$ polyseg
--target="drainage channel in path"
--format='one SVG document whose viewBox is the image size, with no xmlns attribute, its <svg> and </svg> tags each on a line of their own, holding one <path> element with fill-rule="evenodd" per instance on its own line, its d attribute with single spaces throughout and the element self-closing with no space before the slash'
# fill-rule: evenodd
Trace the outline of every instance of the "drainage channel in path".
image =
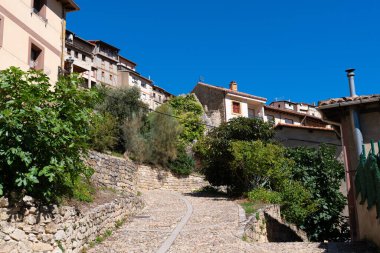
<svg viewBox="0 0 380 253">
<path fill-rule="evenodd" d="M 176 227 L 171 234 L 165 241 L 157 251 L 156 253 L 165 253 L 169 250 L 173 243 L 184 227 L 190 218 L 192 214 L 193 210 L 193 208 L 191 204 L 187 199 L 182 196 L 179 195 L 179 198 L 186 204 L 187 210 L 185 215 L 180 222 Z"/>
</svg>

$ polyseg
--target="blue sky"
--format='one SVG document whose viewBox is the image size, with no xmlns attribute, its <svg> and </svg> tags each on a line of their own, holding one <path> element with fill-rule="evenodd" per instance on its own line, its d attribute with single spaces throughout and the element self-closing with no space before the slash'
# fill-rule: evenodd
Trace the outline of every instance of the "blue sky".
<svg viewBox="0 0 380 253">
<path fill-rule="evenodd" d="M 177 95 L 190 92 L 201 76 L 206 83 L 227 87 L 230 80 L 236 80 L 241 91 L 265 97 L 271 102 L 277 98 L 301 102 L 315 102 L 333 97 L 347 96 L 349 91 L 344 69 L 356 68 L 357 93 L 362 95 L 380 93 L 380 0 L 238 0 L 233 1 L 221 0 L 200 0 L 184 1 L 164 0 L 160 1 L 146 0 L 117 0 L 109 1 L 75 0 L 82 10 L 68 15 L 68 28 L 87 39 L 101 39 L 120 48 L 122 55 L 137 63 L 137 71 L 146 76 L 150 76 L 156 84 Z"/>
</svg>

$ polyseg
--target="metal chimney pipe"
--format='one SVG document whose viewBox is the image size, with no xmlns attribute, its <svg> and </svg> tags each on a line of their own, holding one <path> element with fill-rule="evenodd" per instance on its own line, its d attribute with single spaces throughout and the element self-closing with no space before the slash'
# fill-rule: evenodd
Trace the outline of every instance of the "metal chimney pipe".
<svg viewBox="0 0 380 253">
<path fill-rule="evenodd" d="M 354 108 L 350 108 L 349 112 L 350 112 L 351 123 L 352 125 L 355 144 L 358 157 L 359 157 L 363 150 L 362 151 L 363 140 L 363 136 L 361 130 L 360 121 L 358 113 L 356 109 Z M 357 97 L 354 80 L 355 72 L 354 74 L 355 69 L 347 69 L 346 72 L 347 72 L 347 76 L 349 80 L 350 96 L 353 97 Z"/>
<path fill-rule="evenodd" d="M 347 72 L 347 76 L 349 81 L 350 95 L 351 97 L 355 97 L 357 96 L 356 91 L 355 83 L 354 79 L 355 73 L 354 74 L 355 69 L 347 69 L 346 72 Z"/>
</svg>

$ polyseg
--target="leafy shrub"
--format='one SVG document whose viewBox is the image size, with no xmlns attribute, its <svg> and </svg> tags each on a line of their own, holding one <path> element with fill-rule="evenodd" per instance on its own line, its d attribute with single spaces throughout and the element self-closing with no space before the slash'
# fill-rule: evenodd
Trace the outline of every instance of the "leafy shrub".
<svg viewBox="0 0 380 253">
<path fill-rule="evenodd" d="M 202 121 L 202 117 L 204 112 L 202 106 L 196 98 L 194 94 L 184 95 L 175 97 L 169 100 L 168 103 L 172 109 L 174 115 L 178 117 L 178 121 L 182 128 L 182 131 L 179 137 L 179 140 L 182 146 L 185 146 L 192 142 L 201 138 L 205 130 L 205 126 Z"/>
<path fill-rule="evenodd" d="M 106 112 L 105 114 L 98 113 L 94 114 L 93 123 L 91 126 L 90 131 L 91 141 L 90 139 L 91 148 L 100 152 L 107 150 L 112 150 L 116 144 L 118 139 L 117 134 L 118 136 L 118 126 L 116 121 L 113 116 Z"/>
<path fill-rule="evenodd" d="M 280 193 L 262 188 L 261 187 L 248 192 L 248 196 L 249 200 L 256 202 L 268 203 L 273 204 L 280 204 L 282 201 Z"/>
<path fill-rule="evenodd" d="M 172 161 L 170 161 L 169 165 L 169 169 L 175 174 L 182 176 L 186 176 L 191 174 L 192 173 L 194 169 L 195 163 L 192 157 L 189 156 L 184 150 L 180 150 L 180 151 L 176 159 Z"/>
<path fill-rule="evenodd" d="M 302 147 L 289 149 L 286 156 L 290 158 L 296 163 L 292 168 L 292 179 L 298 181 L 311 193 L 314 200 L 319 203 L 316 212 L 309 216 L 302 225 L 312 240 L 318 241 L 329 240 L 348 240 L 347 224 L 345 223 L 345 219 L 341 214 L 346 202 L 346 198 L 340 191 L 340 187 L 341 183 L 344 178 L 344 166 L 335 158 L 336 148 L 324 145 L 318 148 L 310 148 Z"/>
<path fill-rule="evenodd" d="M 90 174 L 89 170 L 82 162 L 83 155 L 87 154 L 92 109 L 96 97 L 92 91 L 77 89 L 81 82 L 76 76 L 60 79 L 53 90 L 46 75 L 32 70 L 24 72 L 17 68 L 12 67 L 0 72 L 0 184 L 5 194 L 12 192 L 21 192 L 42 200 L 50 202 L 56 200 L 61 196 L 66 194 L 72 196 L 76 181 L 81 175 Z"/>
<path fill-rule="evenodd" d="M 241 177 L 245 172 L 242 172 L 237 162 L 233 170 L 230 163 L 230 162 L 234 160 L 234 155 L 232 154 L 231 143 L 234 141 L 252 141 L 261 140 L 264 142 L 268 142 L 274 136 L 274 131 L 271 125 L 259 119 L 241 118 L 235 118 L 226 123 L 223 123 L 218 127 L 211 130 L 206 137 L 197 142 L 193 149 L 196 157 L 200 162 L 201 166 L 201 170 L 205 175 L 207 180 L 213 185 L 218 186 L 225 185 L 229 186 L 229 189 L 238 194 L 240 194 L 247 189 L 251 183 L 251 178 Z"/>
<path fill-rule="evenodd" d="M 289 176 L 289 168 L 292 161 L 284 157 L 285 151 L 283 147 L 276 144 L 264 143 L 261 141 L 255 141 L 251 142 L 247 141 L 232 141 L 230 149 L 232 159 L 229 164 L 233 178 L 233 186 L 235 190 L 241 193 L 246 192 L 252 189 L 263 187 L 267 189 L 279 190 L 279 187 L 284 180 Z"/>
<path fill-rule="evenodd" d="M 295 224 L 302 227 L 302 226 L 308 217 L 313 214 L 316 210 L 318 203 L 313 200 L 311 193 L 297 181 L 285 180 L 282 189 L 280 193 L 282 201 L 281 208 L 281 212 L 287 221 Z"/>
</svg>

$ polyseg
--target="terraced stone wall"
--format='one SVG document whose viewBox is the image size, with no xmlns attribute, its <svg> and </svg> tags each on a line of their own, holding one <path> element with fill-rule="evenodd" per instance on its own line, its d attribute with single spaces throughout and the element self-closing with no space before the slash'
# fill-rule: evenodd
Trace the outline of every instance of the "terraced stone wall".
<svg viewBox="0 0 380 253">
<path fill-rule="evenodd" d="M 23 201 L 17 206 L 10 207 L 7 199 L 3 198 L 0 199 L 0 252 L 26 253 L 37 252 L 81 252 L 84 248 L 88 247 L 90 242 L 95 240 L 97 236 L 102 234 L 107 230 L 113 230 L 117 221 L 120 221 L 136 214 L 143 206 L 143 201 L 138 197 L 132 195 L 130 196 L 121 196 L 107 203 L 92 207 L 82 214 L 76 207 L 70 206 L 64 206 L 60 207 L 54 206 L 37 206 L 31 197 L 24 197 Z"/>
<path fill-rule="evenodd" d="M 154 168 L 147 166 L 141 165 L 138 169 L 138 188 L 143 190 L 165 189 L 180 192 L 191 192 L 202 188 L 210 184 L 206 181 L 205 181 L 204 177 L 196 175 L 191 175 L 187 177 L 178 177 L 174 175 L 169 171 Z"/>
<path fill-rule="evenodd" d="M 113 188 L 114 190 L 136 194 L 137 192 L 137 181 L 138 175 L 137 170 L 137 166 L 132 162 L 123 158 L 116 157 L 93 151 L 91 151 L 87 160 L 87 164 L 95 170 L 95 173 L 92 177 L 92 181 L 96 186 L 101 187 Z"/>
</svg>

